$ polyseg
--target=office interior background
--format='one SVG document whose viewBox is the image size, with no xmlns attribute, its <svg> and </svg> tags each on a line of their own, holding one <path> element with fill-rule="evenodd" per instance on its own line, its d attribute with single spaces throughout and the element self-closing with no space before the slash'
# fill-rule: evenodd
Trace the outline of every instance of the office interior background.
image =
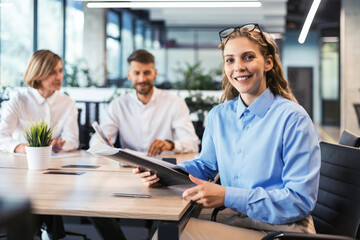
<svg viewBox="0 0 360 240">
<path fill-rule="evenodd" d="M 246 23 L 259 23 L 263 31 L 273 34 L 279 46 L 284 72 L 298 99 L 315 122 L 324 125 L 334 126 L 360 134 L 359 117 L 356 113 L 356 108 L 360 103 L 360 80 L 360 69 L 357 64 L 360 53 L 360 33 L 358 26 L 360 19 L 360 0 L 272 0 L 250 1 L 262 3 L 260 7 L 212 8 L 204 4 L 199 8 L 148 8 L 144 5 L 152 1 L 143 1 L 140 8 L 103 7 L 90 4 L 105 3 L 101 1 L 59 0 L 0 0 L 0 71 L 1 97 L 6 98 L 7 91 L 24 86 L 22 78 L 28 59 L 35 50 L 48 49 L 63 57 L 65 74 L 63 90 L 76 100 L 103 100 L 127 90 L 131 85 L 127 78 L 128 65 L 126 59 L 133 50 L 142 48 L 146 49 L 155 55 L 158 72 L 156 86 L 180 93 L 189 90 L 207 90 L 217 96 L 222 93 L 220 89 L 222 57 L 217 47 L 219 43 L 218 32 L 224 28 L 239 26 Z M 299 36 L 312 5 L 320 2 L 304 43 L 299 43 Z M 106 3 L 125 3 L 121 1 L 110 1 Z"/>
</svg>

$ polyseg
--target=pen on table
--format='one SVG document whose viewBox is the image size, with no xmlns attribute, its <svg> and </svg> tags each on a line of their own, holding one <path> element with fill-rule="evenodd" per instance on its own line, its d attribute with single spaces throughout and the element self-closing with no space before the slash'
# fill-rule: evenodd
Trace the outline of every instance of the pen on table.
<svg viewBox="0 0 360 240">
<path fill-rule="evenodd" d="M 62 148 L 60 148 L 52 147 L 52 150 L 61 151 L 62 151 Z"/>
<path fill-rule="evenodd" d="M 150 198 L 153 196 L 144 194 L 139 194 L 123 193 L 113 193 L 112 195 L 116 197 L 126 197 L 141 198 Z"/>
</svg>

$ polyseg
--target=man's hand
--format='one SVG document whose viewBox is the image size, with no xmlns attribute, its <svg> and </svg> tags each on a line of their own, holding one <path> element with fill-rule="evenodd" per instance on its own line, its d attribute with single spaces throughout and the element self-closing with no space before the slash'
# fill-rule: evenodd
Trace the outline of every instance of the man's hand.
<svg viewBox="0 0 360 240">
<path fill-rule="evenodd" d="M 15 153 L 26 153 L 25 146 L 29 145 L 27 144 L 20 144 L 16 146 L 14 150 Z"/>
<path fill-rule="evenodd" d="M 172 144 L 164 140 L 155 139 L 151 144 L 148 150 L 147 156 L 153 156 L 160 155 L 163 151 L 167 150 L 171 150 L 172 146 Z"/>
<path fill-rule="evenodd" d="M 182 195 L 183 198 L 188 198 L 188 199 L 201 205 L 205 208 L 212 208 L 219 207 L 224 205 L 225 193 L 225 187 L 222 186 L 217 184 L 199 179 L 189 174 L 190 180 L 194 183 L 198 185 L 194 187 L 186 190 L 185 190 Z"/>
<path fill-rule="evenodd" d="M 147 171 L 140 171 L 140 169 L 139 168 L 135 168 L 132 170 L 134 174 L 138 174 L 138 176 L 140 176 L 142 180 L 145 185 L 145 186 L 150 187 L 157 187 L 162 185 L 159 182 L 160 179 L 158 178 L 157 174 L 151 174 L 151 172 Z"/>
<path fill-rule="evenodd" d="M 62 148 L 65 143 L 65 140 L 62 140 L 62 138 L 58 138 L 57 140 L 56 138 L 52 140 L 51 145 L 53 149 L 54 152 L 57 153 L 63 150 L 62 149 Z"/>
</svg>

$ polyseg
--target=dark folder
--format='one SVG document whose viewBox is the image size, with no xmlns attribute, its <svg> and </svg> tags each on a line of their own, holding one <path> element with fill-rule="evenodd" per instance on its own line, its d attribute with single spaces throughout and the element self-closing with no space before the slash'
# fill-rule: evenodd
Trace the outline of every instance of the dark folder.
<svg viewBox="0 0 360 240">
<path fill-rule="evenodd" d="M 134 167 L 138 167 L 142 170 L 149 171 L 157 174 L 160 179 L 160 183 L 166 186 L 188 184 L 193 184 L 188 176 L 189 174 L 182 168 L 174 164 L 154 158 L 146 156 L 140 153 L 134 151 L 118 148 L 114 148 L 102 143 L 98 143 L 88 149 L 88 152 L 108 158 Z"/>
</svg>

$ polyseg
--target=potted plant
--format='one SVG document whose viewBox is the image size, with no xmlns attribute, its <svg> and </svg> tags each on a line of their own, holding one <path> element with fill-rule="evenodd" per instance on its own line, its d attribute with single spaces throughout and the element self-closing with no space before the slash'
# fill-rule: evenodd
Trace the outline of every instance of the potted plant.
<svg viewBox="0 0 360 240">
<path fill-rule="evenodd" d="M 31 123 L 29 129 L 25 133 L 25 137 L 29 145 L 25 147 L 28 165 L 29 170 L 37 170 L 48 169 L 50 165 L 51 152 L 52 148 L 51 144 L 54 128 L 51 128 L 44 120 L 39 122 Z"/>
</svg>

